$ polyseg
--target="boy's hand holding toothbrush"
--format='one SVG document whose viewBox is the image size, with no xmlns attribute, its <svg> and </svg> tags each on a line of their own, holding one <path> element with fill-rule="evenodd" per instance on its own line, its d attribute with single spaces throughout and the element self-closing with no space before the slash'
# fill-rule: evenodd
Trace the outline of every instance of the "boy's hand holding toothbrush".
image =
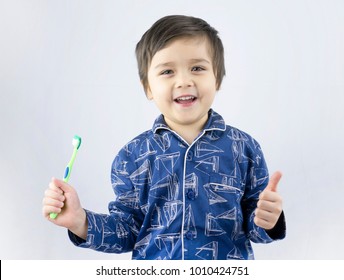
<svg viewBox="0 0 344 280">
<path fill-rule="evenodd" d="M 80 147 L 81 143 L 81 136 L 75 135 L 72 142 L 73 147 L 73 153 L 69 162 L 66 167 L 63 180 L 59 180 L 53 177 L 48 188 L 45 192 L 45 195 L 43 199 L 43 216 L 55 224 L 67 228 L 76 235 L 86 240 L 87 232 L 87 220 L 85 211 L 81 206 L 79 198 L 74 188 L 68 184 L 75 158 Z"/>
<path fill-rule="evenodd" d="M 51 182 L 49 184 L 49 188 L 45 192 L 43 200 L 43 209 L 42 207 L 43 216 L 49 220 L 53 223 L 60 226 L 65 227 L 78 236 L 86 240 L 87 230 L 87 220 L 85 210 L 81 206 L 79 198 L 77 193 L 74 188 L 65 182 L 56 178 L 52 178 Z M 50 217 L 50 213 L 58 213 L 57 218 L 53 219 Z"/>
</svg>

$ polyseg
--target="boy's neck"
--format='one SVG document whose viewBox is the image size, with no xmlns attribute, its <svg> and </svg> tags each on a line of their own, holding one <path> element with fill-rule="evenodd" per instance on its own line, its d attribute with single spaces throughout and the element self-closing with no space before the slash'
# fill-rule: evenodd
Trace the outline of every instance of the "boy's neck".
<svg viewBox="0 0 344 280">
<path fill-rule="evenodd" d="M 188 130 L 184 130 L 181 132 L 180 132 L 176 130 L 173 131 L 175 131 L 190 145 L 191 145 L 199 134 L 200 134 L 201 130 L 194 131 Z"/>
<path fill-rule="evenodd" d="M 189 125 L 183 124 L 185 125 L 171 124 L 167 123 L 169 127 L 179 135 L 190 145 L 194 142 L 194 141 L 199 135 L 203 129 L 207 121 L 207 119 L 206 119 L 196 124 L 194 123 Z"/>
</svg>

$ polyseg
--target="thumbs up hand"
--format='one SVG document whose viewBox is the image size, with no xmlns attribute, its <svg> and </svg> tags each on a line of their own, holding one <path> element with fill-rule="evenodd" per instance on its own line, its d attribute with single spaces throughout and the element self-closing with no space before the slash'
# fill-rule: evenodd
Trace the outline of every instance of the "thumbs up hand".
<svg viewBox="0 0 344 280">
<path fill-rule="evenodd" d="M 272 175 L 268 184 L 264 191 L 260 194 L 258 204 L 257 202 L 257 207 L 255 211 L 255 216 L 254 221 L 256 225 L 263 228 L 268 230 L 273 228 L 277 222 L 279 217 L 282 212 L 282 198 L 277 192 L 278 184 L 282 176 L 281 172 L 277 171 Z"/>
</svg>

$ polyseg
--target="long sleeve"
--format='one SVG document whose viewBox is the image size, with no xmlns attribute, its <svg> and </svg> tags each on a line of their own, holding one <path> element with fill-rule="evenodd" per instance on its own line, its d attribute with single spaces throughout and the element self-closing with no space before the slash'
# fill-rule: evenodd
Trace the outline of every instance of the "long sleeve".
<svg viewBox="0 0 344 280">
<path fill-rule="evenodd" d="M 70 240 L 77 246 L 81 247 L 109 253 L 122 253 L 132 251 L 134 247 L 138 233 L 142 223 L 143 216 L 140 206 L 139 192 L 132 184 L 130 179 L 128 167 L 126 163 L 128 164 L 127 153 L 124 148 L 116 157 L 113 163 L 111 173 L 111 179 L 112 185 L 115 195 L 115 200 L 109 203 L 109 214 L 101 214 L 86 210 L 88 225 L 88 231 L 86 241 L 69 232 Z"/>
<path fill-rule="evenodd" d="M 246 231 L 251 241 L 257 243 L 269 243 L 275 240 L 285 238 L 285 221 L 284 214 L 282 213 L 278 222 L 274 228 L 269 231 L 259 227 L 254 223 L 255 211 L 259 199 L 259 195 L 266 187 L 269 181 L 268 169 L 267 168 L 263 153 L 258 143 L 253 139 L 252 139 L 246 143 L 244 148 L 246 157 L 250 162 L 248 168 L 246 177 L 247 177 L 244 197 L 242 201 L 242 206 L 246 222 Z"/>
</svg>

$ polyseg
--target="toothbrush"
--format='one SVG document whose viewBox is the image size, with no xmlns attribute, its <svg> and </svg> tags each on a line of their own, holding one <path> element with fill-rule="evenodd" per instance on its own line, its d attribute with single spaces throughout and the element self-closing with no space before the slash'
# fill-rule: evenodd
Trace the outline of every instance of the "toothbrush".
<svg viewBox="0 0 344 280">
<path fill-rule="evenodd" d="M 69 180 L 74 162 L 76 157 L 77 152 L 80 147 L 81 143 L 81 137 L 75 135 L 72 142 L 73 147 L 74 147 L 72 156 L 67 166 L 66 167 L 64 176 L 63 181 L 67 183 Z M 51 219 L 55 219 L 58 215 L 57 213 L 50 213 L 50 217 Z"/>
</svg>

